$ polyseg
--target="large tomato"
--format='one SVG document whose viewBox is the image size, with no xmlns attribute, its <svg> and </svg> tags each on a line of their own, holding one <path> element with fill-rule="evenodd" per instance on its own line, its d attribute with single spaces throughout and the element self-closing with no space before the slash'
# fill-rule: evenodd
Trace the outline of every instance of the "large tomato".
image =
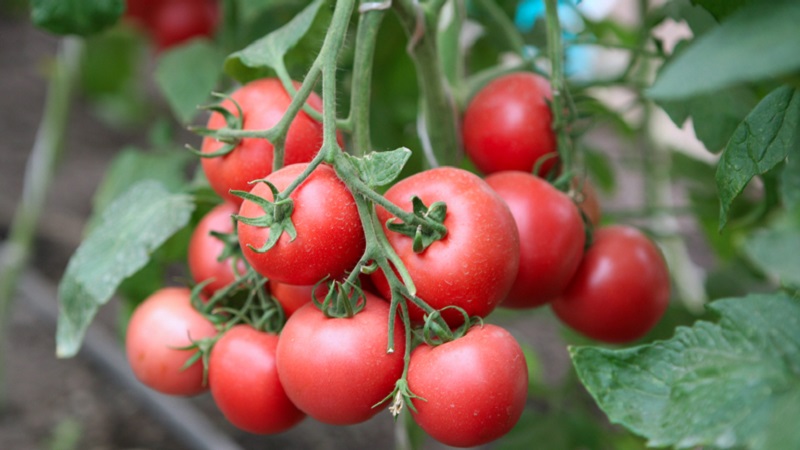
<svg viewBox="0 0 800 450">
<path fill-rule="evenodd" d="M 283 309 L 286 318 L 290 317 L 295 312 L 302 307 L 311 302 L 315 287 L 315 285 L 292 285 L 273 281 L 270 284 L 270 291 L 272 295 L 280 304 Z M 316 293 L 319 300 L 324 300 L 326 290 L 324 285 L 318 287 Z"/>
<path fill-rule="evenodd" d="M 294 313 L 283 328 L 277 350 L 277 364 L 279 377 L 289 397 L 299 408 L 310 416 L 322 422 L 337 425 L 348 425 L 366 421 L 383 408 L 374 406 L 390 394 L 403 371 L 405 344 L 405 336 L 401 321 L 396 319 L 394 327 L 394 351 L 387 354 L 389 303 L 366 292 L 366 304 L 363 310 L 351 318 L 328 318 L 313 304 L 308 304 Z"/>
<path fill-rule="evenodd" d="M 245 138 L 227 155 L 210 158 L 202 158 L 202 166 L 212 188 L 226 200 L 235 204 L 241 204 L 242 199 L 229 193 L 229 189 L 247 191 L 253 188 L 248 183 L 253 180 L 264 178 L 272 172 L 273 158 L 273 146 L 267 139 Z M 239 104 L 243 112 L 242 129 L 249 130 L 263 130 L 271 128 L 282 118 L 291 102 L 291 98 L 278 79 L 269 78 L 253 81 L 236 90 L 230 97 Z M 284 161 L 286 165 L 311 161 L 321 147 L 323 139 L 322 124 L 314 120 L 301 110 L 290 125 L 286 138 L 284 150 Z M 203 140 L 202 153 L 212 153 L 218 151 L 225 144 L 212 138 L 208 137 Z M 218 113 L 212 113 L 206 126 L 210 129 L 218 129 L 227 126 L 224 117 Z M 306 102 L 313 108 L 321 110 L 323 100 L 313 92 Z M 231 101 L 227 99 L 221 105 L 234 114 L 239 114 Z"/>
<path fill-rule="evenodd" d="M 238 207 L 226 202 L 215 207 L 200 220 L 191 237 L 188 249 L 188 264 L 190 272 L 196 283 L 200 283 L 209 279 L 214 279 L 204 287 L 203 291 L 208 297 L 218 290 L 223 288 L 235 280 L 233 264 L 230 259 L 218 260 L 224 248 L 224 243 L 209 233 L 213 231 L 223 233 L 231 233 L 233 229 L 232 215 L 238 213 Z M 244 263 L 240 261 L 236 271 L 243 275 L 246 269 Z"/>
<path fill-rule="evenodd" d="M 276 367 L 275 356 L 279 340 L 278 336 L 270 333 L 258 331 L 250 326 L 242 324 L 235 326 L 226 332 L 214 345 L 209 360 L 208 381 L 213 399 L 226 418 L 237 427 L 250 433 L 263 434 L 279 433 L 292 427 L 301 421 L 305 416 L 289 399 L 279 380 Z"/>
<path fill-rule="evenodd" d="M 515 219 L 519 233 L 520 249 L 520 265 L 513 286 L 501 306 L 513 308 L 526 308 L 540 306 L 550 301 L 564 290 L 581 262 L 585 241 L 584 223 L 578 209 L 569 197 L 542 179 L 526 172 L 505 171 L 491 174 L 485 180 L 507 203 Z"/>
<path fill-rule="evenodd" d="M 182 368 L 195 351 L 177 349 L 189 345 L 194 341 L 215 336 L 216 330 L 212 323 L 192 307 L 190 300 L 190 289 L 171 287 L 161 289 L 149 297 L 135 309 L 127 328 L 126 339 L 127 358 L 135 376 L 145 385 L 164 394 L 189 396 L 199 394 L 208 388 L 203 383 L 203 364 L 198 361 L 186 369 Z"/>
<path fill-rule="evenodd" d="M 670 294 L 670 279 L 666 264 L 659 250 L 651 240 L 638 230 L 628 226 L 617 225 L 598 229 L 594 235 L 594 241 L 587 251 L 576 274 L 563 294 L 551 303 L 553 310 L 562 321 L 577 331 L 591 338 L 612 343 L 622 343 L 632 341 L 643 336 L 659 321 L 668 306 Z"/>
<path fill-rule="evenodd" d="M 537 161 L 545 157 L 548 158 L 542 163 L 540 174 L 547 174 L 558 160 L 556 156 L 556 141 L 552 126 L 552 115 L 548 102 L 551 98 L 550 86 L 546 79 L 532 73 L 512 73 L 493 80 L 478 92 L 469 103 L 464 116 L 462 130 L 464 146 L 467 154 L 479 169 L 486 174 L 506 170 L 532 171 Z"/>
<path fill-rule="evenodd" d="M 412 400 L 416 410 L 411 412 L 413 418 L 420 427 L 437 440 L 447 445 L 459 447 L 469 447 L 484 444 L 505 435 L 518 422 L 526 403 L 528 383 L 528 370 L 522 350 L 514 338 L 504 329 L 494 325 L 487 324 L 471 328 L 462 338 L 434 347 L 422 344 L 411 355 L 408 377 L 408 386 L 412 393 L 420 398 Z"/>
<path fill-rule="evenodd" d="M 325 277 L 337 278 L 354 267 L 364 252 L 365 240 L 355 201 L 351 193 L 329 165 L 320 165 L 289 195 L 294 203 L 291 219 L 298 234 L 293 242 L 285 232 L 273 247 L 266 252 L 258 253 L 248 246 L 260 249 L 269 238 L 270 228 L 244 224 L 241 220 L 238 224 L 239 239 L 245 257 L 254 269 L 267 278 L 292 285 L 313 285 Z M 284 168 L 266 177 L 281 192 L 302 173 L 308 164 L 296 164 Z M 265 215 L 263 208 L 250 200 L 243 202 L 239 214 L 244 217 L 253 218 Z M 272 192 L 266 183 L 257 183 L 250 193 L 272 201 Z"/>
<path fill-rule="evenodd" d="M 400 181 L 385 193 L 387 199 L 407 211 L 412 210 L 412 196 L 418 196 L 427 207 L 438 201 L 446 201 L 447 213 L 443 223 L 448 231 L 444 238 L 435 242 L 421 253 L 414 253 L 412 238 L 386 229 L 386 222 L 393 216 L 383 208 L 377 208 L 377 216 L 383 224 L 389 241 L 406 267 L 417 289 L 417 295 L 435 309 L 440 309 L 453 305 L 463 308 L 470 316 L 487 316 L 506 295 L 511 287 L 519 267 L 519 238 L 514 219 L 504 201 L 479 177 L 467 171 L 450 167 L 443 167 L 422 172 Z M 463 322 L 463 316 L 450 308 L 441 313 L 451 326 Z M 374 279 L 376 286 L 385 297 L 389 297 L 389 287 L 382 273 L 376 272 Z M 412 321 L 420 322 L 424 311 L 411 304 L 409 311 Z"/>
</svg>

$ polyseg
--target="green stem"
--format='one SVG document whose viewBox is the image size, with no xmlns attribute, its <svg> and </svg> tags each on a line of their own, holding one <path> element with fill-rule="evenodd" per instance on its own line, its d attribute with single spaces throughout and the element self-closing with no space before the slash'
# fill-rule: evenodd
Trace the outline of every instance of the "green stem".
<svg viewBox="0 0 800 450">
<path fill-rule="evenodd" d="M 392 5 L 409 37 L 408 51 L 414 64 L 421 93 L 420 118 L 418 125 L 419 136 L 430 167 L 435 167 L 442 163 L 448 165 L 458 165 L 462 157 L 456 104 L 440 63 L 439 51 L 437 47 L 435 31 L 438 23 L 438 10 L 430 9 L 431 14 L 427 14 L 415 0 L 396 0 Z"/>
<path fill-rule="evenodd" d="M 344 43 L 344 39 L 355 4 L 355 0 L 338 0 L 336 4 L 331 22 L 330 28 L 326 36 L 319 56 L 322 66 L 323 130 L 323 149 L 327 148 L 330 152 L 337 148 L 341 152 L 337 142 L 336 99 L 336 78 L 337 64 L 339 53 Z"/>
<path fill-rule="evenodd" d="M 522 36 L 517 30 L 517 28 L 513 22 L 496 2 L 495 0 L 473 0 L 473 4 L 486 13 L 486 20 L 493 25 L 492 29 L 498 31 L 497 35 L 501 36 L 505 41 L 507 48 L 525 59 L 525 43 Z"/>
<path fill-rule="evenodd" d="M 562 33 L 557 7 L 557 0 L 545 0 L 546 11 L 548 56 L 551 64 L 551 85 L 553 98 L 551 107 L 553 118 L 553 126 L 557 139 L 557 148 L 562 167 L 563 179 L 559 179 L 557 185 L 563 189 L 569 189 L 573 162 L 573 147 L 568 131 L 569 120 L 564 113 L 569 101 L 566 86 L 564 67 Z"/>
<path fill-rule="evenodd" d="M 384 10 L 370 10 L 361 13 L 359 20 L 357 36 L 356 37 L 350 113 L 347 122 L 352 125 L 354 154 L 361 157 L 372 150 L 370 131 L 370 101 L 373 57 L 379 29 L 385 14 Z"/>
<path fill-rule="evenodd" d="M 45 109 L 27 165 L 25 173 L 23 192 L 11 225 L 9 237 L 0 254 L 0 274 L 0 338 L 5 342 L 11 307 L 21 274 L 29 260 L 38 223 L 44 208 L 47 194 L 63 149 L 71 100 L 80 69 L 80 61 L 83 51 L 83 42 L 76 38 L 64 38 L 61 42 L 48 87 Z M 0 346 L 0 407 L 5 407 L 6 399 L 4 346 Z"/>
<path fill-rule="evenodd" d="M 320 74 L 319 58 L 314 63 L 302 83 L 300 90 L 296 92 L 286 112 L 281 119 L 268 133 L 274 133 L 270 140 L 274 147 L 273 166 L 273 171 L 276 171 L 282 167 L 284 162 L 284 145 L 288 130 L 292 122 L 301 109 L 312 92 L 313 87 L 316 83 Z M 285 68 L 280 67 L 278 73 L 285 72 Z M 293 83 L 288 82 L 292 89 L 294 89 Z"/>
</svg>

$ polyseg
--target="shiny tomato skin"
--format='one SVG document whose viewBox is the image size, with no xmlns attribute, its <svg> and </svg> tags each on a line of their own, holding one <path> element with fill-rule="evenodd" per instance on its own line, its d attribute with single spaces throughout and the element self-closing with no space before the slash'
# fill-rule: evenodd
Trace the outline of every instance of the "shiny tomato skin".
<svg viewBox="0 0 800 450">
<path fill-rule="evenodd" d="M 179 45 L 193 38 L 200 37 L 212 37 L 217 27 L 219 15 L 219 6 L 217 1 L 207 0 L 167 0 L 160 3 L 154 10 L 149 19 L 150 31 L 158 49 L 163 50 Z"/>
<path fill-rule="evenodd" d="M 578 209 L 570 198 L 544 180 L 529 173 L 517 171 L 503 171 L 487 176 L 485 180 L 507 203 L 515 219 L 519 233 L 520 249 L 520 265 L 514 284 L 501 306 L 511 308 L 530 308 L 544 305 L 564 291 L 581 262 L 585 241 L 584 223 Z"/>
<path fill-rule="evenodd" d="M 563 294 L 551 303 L 554 313 L 568 326 L 590 338 L 611 343 L 623 343 L 635 340 L 645 335 L 662 317 L 668 306 L 670 294 L 670 278 L 664 258 L 655 244 L 640 231 L 630 226 L 616 225 L 595 230 L 593 243 L 586 252 L 578 271 Z"/>
<path fill-rule="evenodd" d="M 229 193 L 230 190 L 250 191 L 253 187 L 247 183 L 253 180 L 264 178 L 272 172 L 274 146 L 267 139 L 245 138 L 229 154 L 220 157 L 202 158 L 202 166 L 212 188 L 225 200 L 238 205 L 242 204 L 242 199 Z M 242 130 L 266 130 L 278 123 L 288 108 L 291 98 L 277 78 L 265 78 L 248 83 L 231 94 L 231 98 L 237 102 L 243 111 Z M 323 139 L 322 124 L 313 119 L 301 110 L 292 122 L 287 133 L 284 150 L 284 164 L 288 165 L 311 161 L 321 147 Z M 201 152 L 210 153 L 220 150 L 225 144 L 207 136 L 203 141 Z M 206 126 L 210 129 L 219 129 L 227 126 L 224 117 L 218 113 L 212 113 Z M 307 102 L 314 109 L 321 110 L 323 100 L 313 92 Z M 226 99 L 220 104 L 234 114 L 239 115 L 230 99 Z"/>
<path fill-rule="evenodd" d="M 227 420 L 240 429 L 255 434 L 271 434 L 283 432 L 298 424 L 305 416 L 289 399 L 279 380 L 276 367 L 275 357 L 279 336 L 254 329 L 249 325 L 241 324 L 229 329 L 215 344 L 210 355 L 208 378 L 211 394 L 216 404 Z"/>
<path fill-rule="evenodd" d="M 403 325 L 397 318 L 394 327 L 394 351 L 387 354 L 389 303 L 366 292 L 367 303 L 363 310 L 351 318 L 327 318 L 312 304 L 308 304 L 295 312 L 285 325 L 277 348 L 277 364 L 279 377 L 290 399 L 303 411 L 311 417 L 321 422 L 334 425 L 349 425 L 364 422 L 385 408 L 380 406 L 373 407 L 390 394 L 403 371 L 405 344 Z"/>
<path fill-rule="evenodd" d="M 537 161 L 545 156 L 549 158 L 542 163 L 539 174 L 547 174 L 558 161 L 555 135 L 552 129 L 552 114 L 548 102 L 552 97 L 549 82 L 541 76 L 532 73 L 518 72 L 496 78 L 480 90 L 471 100 L 464 114 L 462 133 L 465 151 L 469 157 L 482 172 L 486 174 L 507 170 L 518 170 L 526 172 L 532 172 Z"/>
<path fill-rule="evenodd" d="M 398 182 L 385 193 L 386 198 L 406 211 L 410 211 L 412 196 L 417 195 L 427 207 L 438 201 L 446 201 L 447 212 L 444 222 L 448 232 L 444 238 L 435 242 L 420 254 L 414 253 L 412 238 L 386 229 L 386 221 L 394 216 L 380 206 L 376 214 L 383 225 L 389 242 L 405 265 L 417 289 L 417 295 L 436 310 L 453 305 L 463 308 L 470 316 L 486 317 L 505 297 L 512 285 L 519 266 L 519 238 L 514 219 L 504 201 L 479 177 L 469 172 L 451 167 L 443 167 L 418 173 Z M 373 282 L 384 297 L 389 297 L 390 291 L 385 277 L 380 271 L 373 275 Z M 450 325 L 463 324 L 463 315 L 449 308 L 441 313 Z M 413 322 L 418 323 L 423 319 L 423 311 L 415 305 L 409 305 L 409 314 Z"/>
<path fill-rule="evenodd" d="M 270 228 L 238 223 L 239 240 L 245 257 L 254 269 L 271 280 L 294 285 L 313 285 L 327 276 L 335 280 L 354 267 L 364 252 L 365 240 L 354 197 L 329 165 L 320 165 L 289 195 L 295 204 L 291 217 L 297 233 L 294 241 L 284 232 L 276 244 L 264 253 L 255 252 L 248 244 L 258 249 L 269 239 Z M 271 174 L 266 178 L 281 192 L 304 171 L 308 164 L 294 164 Z M 264 215 L 263 208 L 249 200 L 242 203 L 239 214 L 244 217 L 254 218 Z M 265 183 L 257 183 L 250 192 L 272 202 L 272 192 Z"/>
<path fill-rule="evenodd" d="M 528 370 L 522 350 L 512 335 L 502 328 L 491 324 L 484 324 L 470 329 L 462 338 L 434 347 L 422 343 L 411 355 L 408 377 L 408 385 L 411 392 L 421 398 L 412 400 L 417 412 L 411 411 L 412 417 L 419 426 L 435 439 L 449 446 L 470 447 L 484 444 L 499 438 L 507 433 L 518 421 L 525 407 L 528 385 Z"/>
<path fill-rule="evenodd" d="M 209 279 L 214 279 L 203 288 L 203 293 L 209 297 L 235 280 L 235 276 L 231 260 L 217 261 L 224 248 L 224 243 L 209 233 L 213 231 L 224 233 L 233 233 L 233 223 L 232 216 L 238 212 L 238 207 L 226 202 L 215 207 L 204 216 L 193 231 L 188 248 L 188 266 L 194 281 L 198 284 Z M 244 274 L 246 270 L 244 262 L 240 262 L 237 268 L 239 274 Z"/>
<path fill-rule="evenodd" d="M 189 396 L 198 394 L 208 389 L 203 383 L 203 370 L 202 363 L 198 361 L 186 369 L 181 368 L 196 350 L 180 350 L 176 348 L 190 345 L 192 341 L 213 337 L 217 333 L 213 324 L 191 306 L 190 299 L 191 291 L 186 288 L 169 287 L 161 289 L 149 297 L 135 309 L 127 328 L 126 337 L 126 350 L 128 361 L 137 379 L 148 387 L 165 394 L 180 396 Z"/>
<path fill-rule="evenodd" d="M 315 285 L 292 285 L 273 281 L 270 284 L 270 291 L 272 295 L 280 304 L 284 311 L 285 317 L 288 318 L 295 312 L 302 307 L 311 302 Z M 318 298 L 324 300 L 326 289 L 325 284 L 318 287 Z"/>
</svg>

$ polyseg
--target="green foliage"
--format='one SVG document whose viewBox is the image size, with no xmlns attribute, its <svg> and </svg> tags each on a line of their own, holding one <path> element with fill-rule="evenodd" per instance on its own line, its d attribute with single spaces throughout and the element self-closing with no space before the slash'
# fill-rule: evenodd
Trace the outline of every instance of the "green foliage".
<svg viewBox="0 0 800 450">
<path fill-rule="evenodd" d="M 183 123 L 188 123 L 198 112 L 197 106 L 206 102 L 210 93 L 216 86 L 222 73 L 221 69 L 224 56 L 218 48 L 208 41 L 202 40 L 194 40 L 188 44 L 177 47 L 167 52 L 159 59 L 159 63 L 155 73 L 155 78 L 165 97 L 168 101 L 176 117 Z"/>
<path fill-rule="evenodd" d="M 50 32 L 61 35 L 68 35 L 72 34 L 86 36 L 100 32 L 115 24 L 124 11 L 125 5 L 124 0 L 95 0 L 91 1 L 79 0 L 31 0 L 31 18 L 35 25 Z"/>
<path fill-rule="evenodd" d="M 408 149 L 403 147 L 392 151 L 373 152 L 360 158 L 348 156 L 350 160 L 357 168 L 363 181 L 370 187 L 378 187 L 387 185 L 394 181 L 402 171 L 412 152 Z"/>
<path fill-rule="evenodd" d="M 166 240 L 189 222 L 194 206 L 191 195 L 171 193 L 156 181 L 148 180 L 135 185 L 109 205 L 103 214 L 102 220 L 85 239 L 70 260 L 58 290 L 60 308 L 57 331 L 57 354 L 62 357 L 73 356 L 78 350 L 86 330 L 98 309 L 110 299 L 121 282 L 146 265 L 150 254 L 160 247 Z"/>
<path fill-rule="evenodd" d="M 693 4 L 702 6 L 704 8 L 708 11 L 719 21 L 735 12 L 743 6 L 754 2 L 751 0 L 691 0 Z"/>
<path fill-rule="evenodd" d="M 750 235 L 744 243 L 743 249 L 750 261 L 754 264 L 764 273 L 772 276 L 788 287 L 795 289 L 800 289 L 800 233 L 800 227 L 797 220 L 790 220 L 790 217 L 783 217 L 775 221 L 769 228 L 758 230 Z"/>
<path fill-rule="evenodd" d="M 766 173 L 785 160 L 791 149 L 797 149 L 800 144 L 800 96 L 796 90 L 787 85 L 774 91 L 764 98 L 736 129 L 719 163 L 716 175 L 720 200 L 720 228 L 724 227 L 727 222 L 730 205 L 734 198 L 739 195 L 752 178 Z"/>
<path fill-rule="evenodd" d="M 725 299 L 711 303 L 708 307 L 722 316 L 717 324 L 700 321 L 690 328 L 679 328 L 672 339 L 629 349 L 613 350 L 590 347 L 571 348 L 571 355 L 581 380 L 612 422 L 618 423 L 647 438 L 649 446 L 672 446 L 686 448 L 706 445 L 724 448 L 745 447 L 755 450 L 800 447 L 800 433 L 795 422 L 800 412 L 800 301 L 780 294 Z"/>
<path fill-rule="evenodd" d="M 718 91 L 737 84 L 766 80 L 787 75 L 800 68 L 800 53 L 796 50 L 800 45 L 800 35 L 797 31 L 797 24 L 800 20 L 800 2 L 780 1 L 768 4 L 758 2 L 737 12 L 718 27 L 698 38 L 683 52 L 663 68 L 653 86 L 648 91 L 651 98 L 663 100 L 675 100 Z"/>
</svg>

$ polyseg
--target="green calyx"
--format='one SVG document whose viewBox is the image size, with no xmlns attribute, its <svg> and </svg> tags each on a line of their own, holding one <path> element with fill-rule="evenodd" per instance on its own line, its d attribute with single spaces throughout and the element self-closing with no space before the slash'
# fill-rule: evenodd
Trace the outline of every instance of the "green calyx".
<svg viewBox="0 0 800 450">
<path fill-rule="evenodd" d="M 421 253 L 436 241 L 443 239 L 446 235 L 447 231 L 443 224 L 447 211 L 447 206 L 443 201 L 435 202 L 428 208 L 419 197 L 415 196 L 412 199 L 413 216 L 422 219 L 417 223 L 408 223 L 410 222 L 399 223 L 393 218 L 388 221 L 386 225 L 389 230 L 403 234 L 413 239 L 413 251 L 416 253 Z"/>
<path fill-rule="evenodd" d="M 223 107 L 221 103 L 200 106 L 199 109 L 218 113 L 222 115 L 226 122 L 226 127 L 221 129 L 211 129 L 204 127 L 189 127 L 189 130 L 194 132 L 203 137 L 211 137 L 225 144 L 220 149 L 214 152 L 205 153 L 188 146 L 191 152 L 200 157 L 205 158 L 212 158 L 224 156 L 233 151 L 242 139 L 225 133 L 235 129 L 237 131 L 242 130 L 244 114 L 239 103 L 232 98 L 226 95 L 218 93 L 213 93 L 214 96 L 230 100 L 236 108 L 238 115 L 233 113 L 228 109 Z"/>
<path fill-rule="evenodd" d="M 261 207 L 265 214 L 261 216 L 252 218 L 238 215 L 234 216 L 236 220 L 247 225 L 259 227 L 268 227 L 270 230 L 269 237 L 262 247 L 258 248 L 248 245 L 250 249 L 258 253 L 264 253 L 273 247 L 281 236 L 285 231 L 293 242 L 297 235 L 295 227 L 291 220 L 291 216 L 294 208 L 294 202 L 289 198 L 281 198 L 278 189 L 271 183 L 263 179 L 255 181 L 265 183 L 270 189 L 276 201 L 271 202 L 262 197 L 248 192 L 236 190 L 231 191 L 232 194 L 255 203 Z"/>
<path fill-rule="evenodd" d="M 366 298 L 365 294 L 357 282 L 353 283 L 348 281 L 344 282 L 333 281 L 332 283 L 326 284 L 324 279 L 316 284 L 313 290 L 312 300 L 317 307 L 329 318 L 348 318 L 352 317 L 362 310 L 366 305 Z M 324 286 L 328 288 L 327 294 L 323 300 L 319 301 L 316 294 L 317 290 L 320 286 Z"/>
</svg>

